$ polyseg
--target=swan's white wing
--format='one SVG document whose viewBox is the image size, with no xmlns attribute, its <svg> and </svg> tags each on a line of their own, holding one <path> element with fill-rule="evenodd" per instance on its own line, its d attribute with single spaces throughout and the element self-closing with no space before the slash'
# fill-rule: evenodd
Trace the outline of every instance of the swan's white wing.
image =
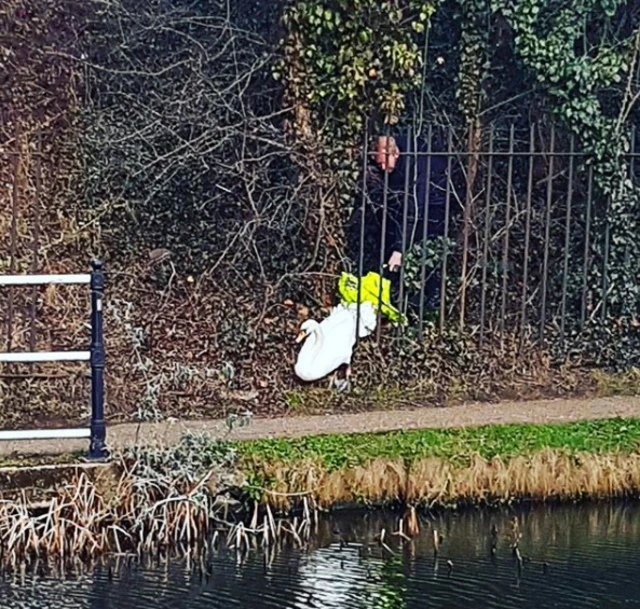
<svg viewBox="0 0 640 609">
<path fill-rule="evenodd" d="M 338 324 L 348 323 L 352 316 L 351 312 L 348 308 L 341 304 L 331 309 L 329 316 L 322 321 L 321 324 L 323 331 Z"/>
<path fill-rule="evenodd" d="M 366 337 L 373 333 L 377 325 L 377 315 L 373 303 L 366 301 L 360 304 L 360 313 L 358 334 L 360 338 Z M 354 335 L 355 333 L 355 325 L 358 318 L 358 306 L 355 302 L 345 305 L 341 304 L 334 308 L 330 316 L 326 321 L 331 325 L 338 323 L 352 323 Z"/>
<path fill-rule="evenodd" d="M 319 330 L 322 334 L 322 347 L 318 349 L 305 349 L 306 343 L 300 352 L 295 367 L 296 374 L 305 381 L 317 380 L 326 376 L 343 364 L 350 363 L 355 342 L 356 321 L 355 312 L 344 306 L 334 308 L 329 316 L 321 322 Z"/>
<path fill-rule="evenodd" d="M 362 338 L 366 337 L 373 333 L 377 325 L 377 315 L 372 303 L 367 301 L 360 304 L 360 310 L 359 337 Z M 357 305 L 353 306 L 357 308 Z"/>
</svg>

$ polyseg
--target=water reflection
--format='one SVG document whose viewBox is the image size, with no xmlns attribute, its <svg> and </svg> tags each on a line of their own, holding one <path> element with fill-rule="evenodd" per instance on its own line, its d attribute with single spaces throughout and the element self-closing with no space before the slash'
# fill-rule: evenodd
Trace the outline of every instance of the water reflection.
<svg viewBox="0 0 640 609">
<path fill-rule="evenodd" d="M 397 530 L 397 517 L 381 514 L 352 514 L 322 521 L 310 547 L 303 551 L 283 546 L 271 557 L 254 550 L 244 565 L 238 565 L 234 552 L 221 550 L 204 565 L 185 560 L 154 561 L 140 566 L 130 559 L 105 561 L 89 573 L 67 575 L 64 579 L 23 573 L 0 582 L 0 607 L 26 609 L 192 609 L 239 608 L 352 609 L 497 608 L 504 609 L 640 607 L 640 585 L 637 575 L 640 564 L 640 504 L 621 503 L 512 510 L 482 510 L 422 517 L 420 536 L 409 544 L 391 533 Z M 518 523 L 523 564 L 519 571 L 512 549 L 514 515 Z M 433 529 L 444 537 L 438 557 L 433 556 Z M 377 541 L 383 527 L 393 555 L 384 550 Z M 496 531 L 496 553 L 491 552 L 492 528 Z"/>
</svg>

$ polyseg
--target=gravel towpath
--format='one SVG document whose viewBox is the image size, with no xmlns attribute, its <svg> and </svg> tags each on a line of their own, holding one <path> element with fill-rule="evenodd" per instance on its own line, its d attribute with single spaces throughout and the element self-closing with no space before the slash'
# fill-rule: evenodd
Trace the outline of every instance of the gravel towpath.
<svg viewBox="0 0 640 609">
<path fill-rule="evenodd" d="M 473 403 L 448 408 L 426 408 L 410 410 L 395 410 L 350 414 L 338 414 L 307 416 L 292 416 L 269 419 L 254 419 L 248 426 L 234 429 L 230 434 L 224 420 L 172 421 L 157 423 L 130 423 L 113 425 L 108 428 L 108 442 L 111 447 L 120 448 L 138 443 L 166 445 L 177 442 L 185 431 L 206 432 L 215 437 L 239 440 L 262 438 L 291 437 L 319 434 L 373 432 L 427 428 L 444 428 L 514 423 L 559 423 L 582 420 L 622 417 L 640 418 L 640 397 L 617 397 L 613 398 L 570 399 L 523 402 L 503 402 L 495 404 Z M 0 441 L 0 458 L 15 455 L 55 455 L 88 448 L 84 440 L 48 440 L 28 441 Z"/>
</svg>

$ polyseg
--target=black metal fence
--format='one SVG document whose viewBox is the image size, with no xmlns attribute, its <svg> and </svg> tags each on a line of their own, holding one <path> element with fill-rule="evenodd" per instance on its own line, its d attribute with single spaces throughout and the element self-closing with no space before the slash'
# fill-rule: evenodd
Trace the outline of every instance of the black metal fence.
<svg viewBox="0 0 640 609">
<path fill-rule="evenodd" d="M 482 344 L 490 335 L 504 342 L 508 336 L 545 341 L 552 334 L 561 342 L 593 319 L 607 320 L 610 273 L 609 254 L 613 241 L 607 211 L 608 203 L 594 178 L 594 158 L 577 147 L 575 137 L 558 133 L 554 128 L 535 125 L 522 129 L 513 125 L 504 130 L 492 126 L 483 131 L 460 134 L 449 128 L 425 126 L 420 133 L 410 130 L 393 134 L 391 140 L 369 133 L 366 138 L 361 197 L 352 221 L 352 242 L 359 244 L 351 259 L 360 276 L 373 269 L 391 279 L 395 304 L 407 315 L 409 326 L 424 332 L 426 323 L 443 330 L 452 324 L 477 336 Z M 630 133 L 631 151 L 622 157 L 622 168 L 638 186 L 636 132 Z M 402 265 L 395 271 L 388 266 L 394 251 L 402 254 Z M 396 164 L 390 171 L 381 171 L 382 164 Z"/>
</svg>

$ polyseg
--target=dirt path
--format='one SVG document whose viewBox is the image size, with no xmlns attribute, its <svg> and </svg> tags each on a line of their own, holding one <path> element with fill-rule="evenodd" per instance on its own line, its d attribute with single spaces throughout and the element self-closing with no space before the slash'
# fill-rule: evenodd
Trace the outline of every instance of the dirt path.
<svg viewBox="0 0 640 609">
<path fill-rule="evenodd" d="M 308 435 L 353 432 L 373 432 L 403 429 L 459 427 L 491 424 L 520 423 L 557 423 L 581 420 L 620 417 L 640 417 L 640 397 L 619 397 L 586 399 L 521 402 L 504 402 L 496 404 L 468 404 L 454 407 L 388 411 L 353 414 L 317 416 L 297 416 L 253 420 L 249 426 L 235 429 L 229 435 L 225 422 L 220 420 L 196 421 L 170 421 L 159 423 L 125 424 L 115 425 L 108 429 L 108 441 L 111 447 L 119 448 L 141 442 L 148 444 L 169 444 L 177 441 L 185 430 L 208 433 L 215 437 L 239 440 L 260 438 L 293 437 Z M 0 442 L 0 456 L 44 454 L 60 454 L 87 448 L 87 441 L 75 440 L 47 441 L 10 441 Z"/>
</svg>

